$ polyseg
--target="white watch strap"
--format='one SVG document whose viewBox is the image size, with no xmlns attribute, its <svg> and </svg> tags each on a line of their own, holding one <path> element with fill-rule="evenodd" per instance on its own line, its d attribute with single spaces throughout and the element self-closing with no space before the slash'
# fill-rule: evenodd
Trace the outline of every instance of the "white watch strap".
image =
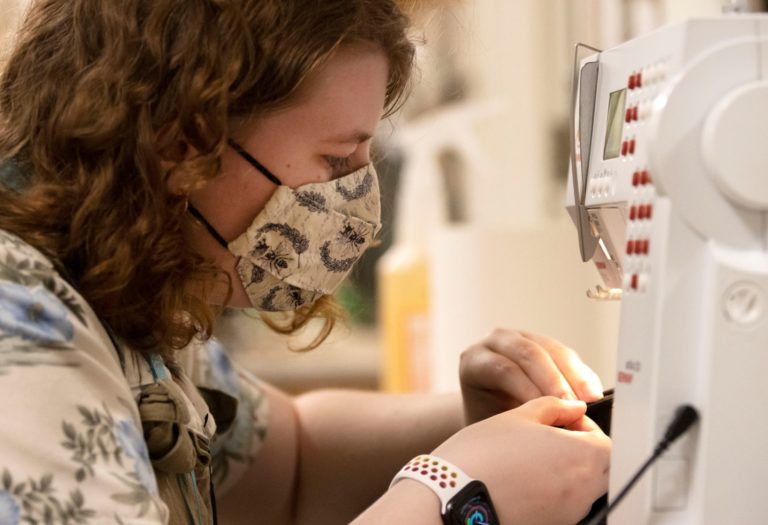
<svg viewBox="0 0 768 525">
<path fill-rule="evenodd" d="M 414 458 L 397 473 L 390 484 L 390 488 L 403 479 L 412 479 L 423 483 L 433 490 L 440 499 L 441 507 L 441 514 L 445 514 L 448 502 L 462 489 L 473 480 L 459 468 L 447 461 L 433 455 L 421 455 Z"/>
</svg>

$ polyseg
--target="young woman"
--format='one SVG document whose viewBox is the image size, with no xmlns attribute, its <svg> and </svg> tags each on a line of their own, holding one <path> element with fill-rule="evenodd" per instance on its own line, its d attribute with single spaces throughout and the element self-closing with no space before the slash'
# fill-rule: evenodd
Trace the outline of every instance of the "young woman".
<svg viewBox="0 0 768 525">
<path fill-rule="evenodd" d="M 484 482 L 501 523 L 574 524 L 606 489 L 610 441 L 585 415 L 585 401 L 601 397 L 599 381 L 571 350 L 551 339 L 524 332 L 500 330 L 466 351 L 461 364 L 462 396 L 391 396 L 375 393 L 324 391 L 291 398 L 234 366 L 211 334 L 223 305 L 287 314 L 289 321 L 271 320 L 276 329 L 291 331 L 318 317 L 327 320 L 321 339 L 336 318 L 330 295 L 379 230 L 378 180 L 370 161 L 370 141 L 379 120 L 396 109 L 406 90 L 413 58 L 405 17 L 392 0 L 37 0 L 32 4 L 0 83 L 0 390 L 5 398 L 0 408 L 0 523 L 212 523 L 299 523 L 441 523 L 443 495 L 425 479 L 404 479 L 387 489 L 394 474 L 414 456 L 430 453 L 447 468 Z"/>
</svg>

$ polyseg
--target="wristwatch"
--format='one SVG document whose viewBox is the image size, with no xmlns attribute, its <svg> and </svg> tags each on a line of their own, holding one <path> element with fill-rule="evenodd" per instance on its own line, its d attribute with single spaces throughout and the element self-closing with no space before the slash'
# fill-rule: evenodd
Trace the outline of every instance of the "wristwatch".
<svg viewBox="0 0 768 525">
<path fill-rule="evenodd" d="M 487 488 L 481 481 L 473 479 L 456 466 L 438 457 L 430 455 L 421 455 L 414 458 L 401 469 L 391 482 L 390 487 L 403 479 L 413 479 L 426 485 L 435 492 L 440 500 L 443 525 L 500 525 Z"/>
</svg>

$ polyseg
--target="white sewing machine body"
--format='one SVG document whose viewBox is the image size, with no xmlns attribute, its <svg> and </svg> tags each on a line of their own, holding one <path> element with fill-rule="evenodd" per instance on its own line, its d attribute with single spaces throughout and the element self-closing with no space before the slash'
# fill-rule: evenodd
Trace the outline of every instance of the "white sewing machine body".
<svg viewBox="0 0 768 525">
<path fill-rule="evenodd" d="M 678 23 L 577 62 L 578 88 L 574 96 L 574 149 L 566 206 L 579 227 L 583 260 L 593 259 L 608 289 L 599 295 L 622 295 L 616 390 L 611 432 L 613 440 L 609 494 L 614 496 L 652 453 L 677 407 L 687 403 L 697 408 L 702 420 L 658 461 L 608 518 L 608 524 L 749 525 L 768 521 L 768 417 L 762 412 L 768 408 L 768 15 L 736 15 Z"/>
</svg>

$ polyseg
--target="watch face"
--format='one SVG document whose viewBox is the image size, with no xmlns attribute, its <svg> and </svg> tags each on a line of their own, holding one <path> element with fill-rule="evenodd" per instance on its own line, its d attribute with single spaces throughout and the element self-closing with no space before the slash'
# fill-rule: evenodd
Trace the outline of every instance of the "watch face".
<svg viewBox="0 0 768 525">
<path fill-rule="evenodd" d="M 498 525 L 498 520 L 493 506 L 486 488 L 480 481 L 473 481 L 452 498 L 448 504 L 445 523 L 451 525 Z"/>
</svg>

